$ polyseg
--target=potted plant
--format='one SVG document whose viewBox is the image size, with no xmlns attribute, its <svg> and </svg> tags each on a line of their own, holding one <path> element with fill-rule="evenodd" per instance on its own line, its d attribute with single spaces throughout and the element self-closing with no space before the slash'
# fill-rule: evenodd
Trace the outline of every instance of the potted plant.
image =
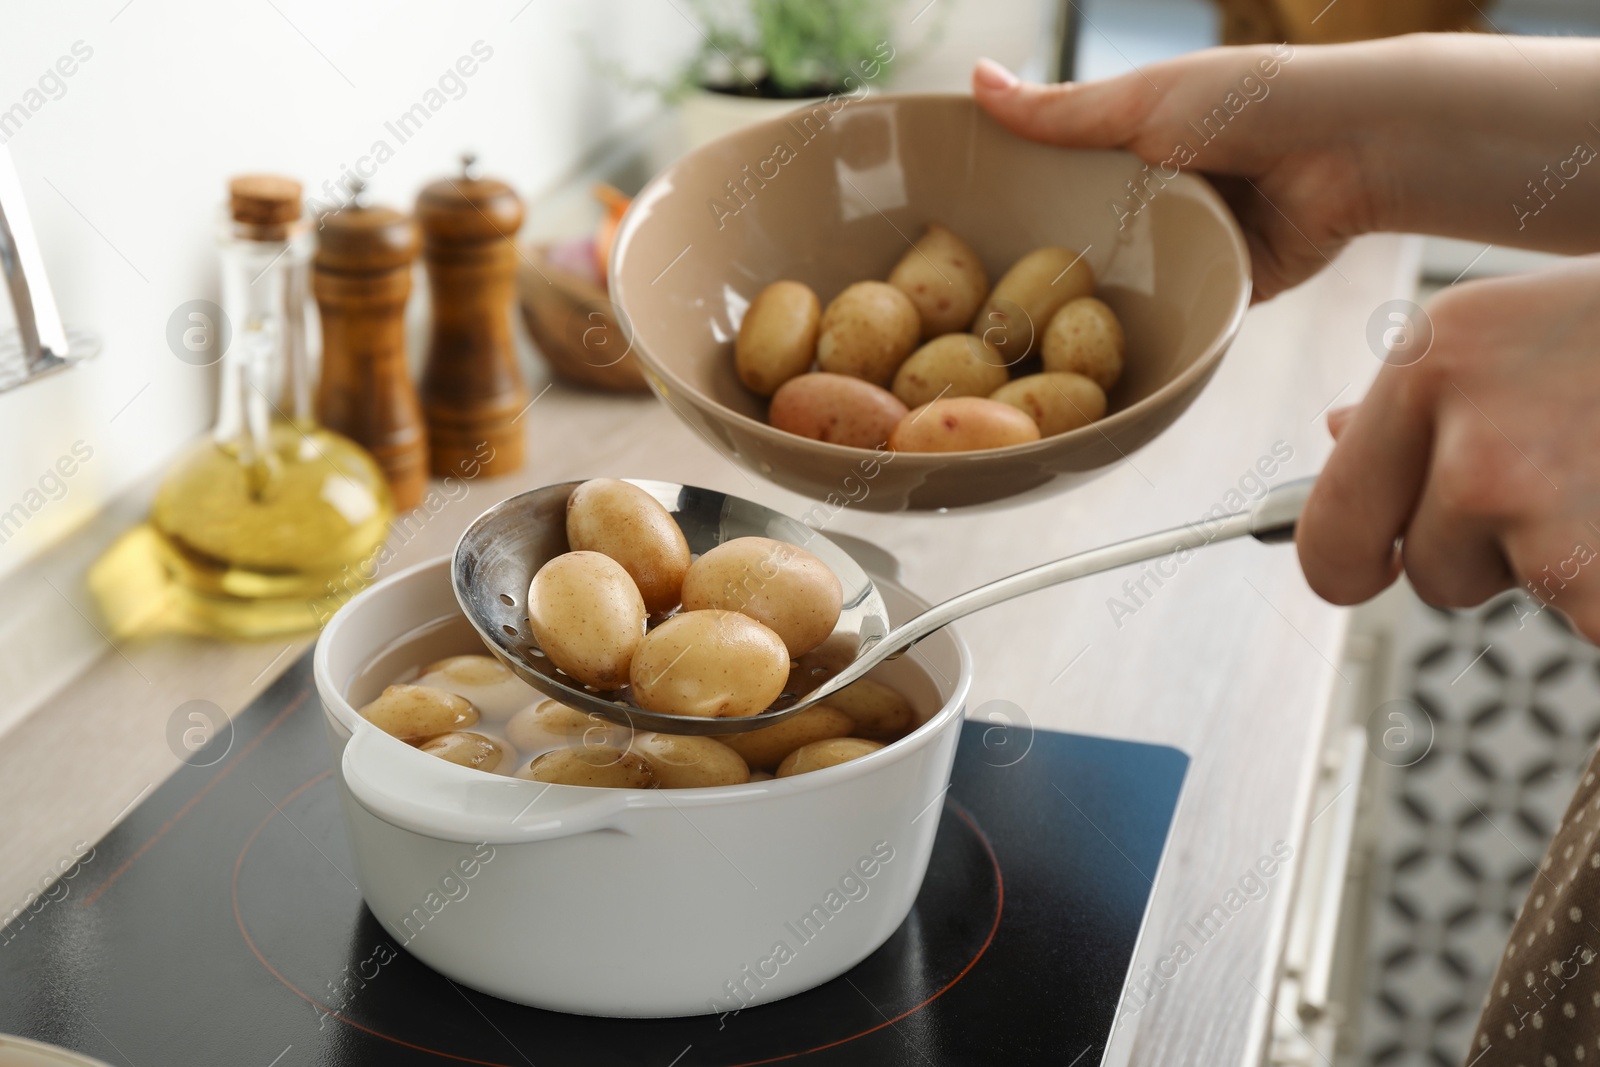
<svg viewBox="0 0 1600 1067">
<path fill-rule="evenodd" d="M 702 42 L 673 78 L 664 83 L 632 83 L 655 90 L 679 104 L 687 147 L 695 147 L 733 130 L 832 95 L 859 96 L 886 83 L 898 57 L 891 41 L 893 15 L 902 0 L 690 0 L 688 5 Z"/>
</svg>

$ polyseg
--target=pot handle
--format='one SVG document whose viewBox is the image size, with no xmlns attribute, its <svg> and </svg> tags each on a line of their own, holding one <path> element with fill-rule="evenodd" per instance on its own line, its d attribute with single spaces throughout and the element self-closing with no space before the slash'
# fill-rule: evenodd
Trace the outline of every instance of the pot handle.
<svg viewBox="0 0 1600 1067">
<path fill-rule="evenodd" d="M 587 789 L 506 778 L 448 765 L 419 767 L 417 760 L 438 761 L 373 728 L 361 727 L 345 745 L 341 760 L 342 777 L 353 798 L 376 817 L 398 827 L 432 837 L 467 843 L 510 844 L 555 839 L 614 827 L 615 818 L 630 806 L 630 791 L 619 789 Z M 566 799 L 581 793 L 596 795 Z"/>
</svg>

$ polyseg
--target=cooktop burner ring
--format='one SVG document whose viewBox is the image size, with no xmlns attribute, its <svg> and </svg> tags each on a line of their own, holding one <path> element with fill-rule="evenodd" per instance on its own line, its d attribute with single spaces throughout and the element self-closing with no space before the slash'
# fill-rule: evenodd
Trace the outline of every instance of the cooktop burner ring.
<svg viewBox="0 0 1600 1067">
<path fill-rule="evenodd" d="M 236 926 L 253 956 L 278 983 L 315 1009 L 338 1022 L 395 1045 L 456 1062 L 488 1067 L 516 1067 L 507 1063 L 470 1057 L 427 1046 L 389 1034 L 344 1015 L 306 993 L 277 969 L 256 944 L 245 923 L 239 895 L 240 876 L 246 860 L 261 833 L 278 817 L 288 818 L 282 810 L 333 775 L 330 769 L 312 777 L 275 802 L 271 811 L 265 814 L 247 836 L 236 858 L 231 881 L 231 900 Z M 752 1067 L 795 1059 L 845 1045 L 892 1026 L 926 1008 L 963 980 L 988 951 L 999 929 L 1004 911 L 1004 877 L 992 843 L 978 822 L 947 794 L 943 805 L 967 827 L 986 854 L 994 881 L 995 905 L 990 927 L 974 953 L 950 979 L 916 1004 L 863 1030 L 810 1047 L 763 1058 L 736 1062 L 725 1067 Z M 460 984 L 445 978 L 452 986 Z"/>
</svg>

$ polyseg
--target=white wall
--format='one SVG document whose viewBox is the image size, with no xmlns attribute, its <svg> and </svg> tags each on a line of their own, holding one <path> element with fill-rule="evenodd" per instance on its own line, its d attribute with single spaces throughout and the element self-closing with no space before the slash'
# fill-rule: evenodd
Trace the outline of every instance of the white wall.
<svg viewBox="0 0 1600 1067">
<path fill-rule="evenodd" d="M 453 169 L 460 150 L 475 148 L 487 170 L 531 194 L 548 185 L 605 135 L 648 114 L 655 100 L 622 92 L 595 69 L 578 44 L 581 36 L 598 42 L 605 56 L 641 73 L 663 70 L 698 41 L 682 0 L 319 0 L 73 0 L 69 3 L 0 0 L 0 116 L 20 103 L 27 118 L 1 131 L 18 167 L 64 318 L 103 337 L 98 359 L 0 396 L 0 513 L 32 497 L 44 475 L 79 442 L 93 453 L 0 549 L 3 576 L 166 460 L 211 421 L 212 372 L 177 360 L 165 341 L 168 317 L 184 301 L 218 297 L 212 228 L 228 175 L 267 169 L 296 176 L 313 192 L 385 139 L 395 152 L 369 182 L 374 200 L 405 207 L 423 183 Z M 962 88 L 973 56 L 986 53 L 1020 68 L 1044 45 L 1039 0 L 917 0 L 902 8 L 912 39 L 943 19 L 943 38 L 901 82 L 902 88 Z M 493 52 L 414 137 L 402 143 L 384 127 L 423 97 L 476 44 Z M 76 47 L 82 57 L 69 78 L 51 72 Z"/>
</svg>

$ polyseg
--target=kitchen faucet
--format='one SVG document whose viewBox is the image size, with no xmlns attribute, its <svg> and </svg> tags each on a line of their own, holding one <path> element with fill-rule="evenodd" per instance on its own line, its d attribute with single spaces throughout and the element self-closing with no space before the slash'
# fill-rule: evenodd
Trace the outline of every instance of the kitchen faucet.
<svg viewBox="0 0 1600 1067">
<path fill-rule="evenodd" d="M 16 330 L 0 334 L 0 393 L 98 352 L 99 342 L 89 335 L 68 331 L 64 328 L 45 270 L 37 239 L 23 198 L 21 185 L 7 146 L 0 144 L 0 267 L 16 318 Z"/>
</svg>

